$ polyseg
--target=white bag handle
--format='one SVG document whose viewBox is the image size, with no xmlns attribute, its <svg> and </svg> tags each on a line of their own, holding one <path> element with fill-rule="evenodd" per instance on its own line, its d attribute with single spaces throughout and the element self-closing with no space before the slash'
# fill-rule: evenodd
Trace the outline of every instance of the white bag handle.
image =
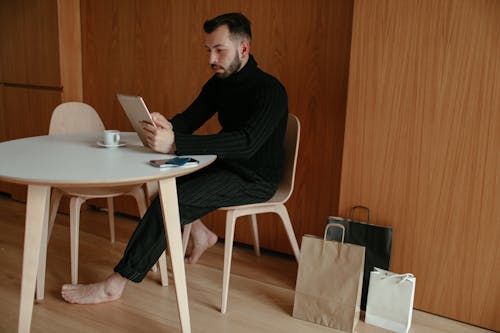
<svg viewBox="0 0 500 333">
<path fill-rule="evenodd" d="M 401 283 L 405 281 L 410 278 L 414 278 L 414 276 L 412 273 L 396 274 L 388 275 L 385 271 L 378 269 L 380 268 L 375 267 L 375 272 L 379 274 L 383 274 L 384 276 L 381 278 L 386 279 L 399 278 L 402 280 L 398 282 Z"/>
<path fill-rule="evenodd" d="M 414 277 L 413 274 L 409 273 L 406 273 L 402 274 L 398 274 L 387 277 L 387 279 L 396 278 L 400 278 L 402 279 L 398 282 L 401 283 L 402 283 L 408 279 Z"/>
</svg>

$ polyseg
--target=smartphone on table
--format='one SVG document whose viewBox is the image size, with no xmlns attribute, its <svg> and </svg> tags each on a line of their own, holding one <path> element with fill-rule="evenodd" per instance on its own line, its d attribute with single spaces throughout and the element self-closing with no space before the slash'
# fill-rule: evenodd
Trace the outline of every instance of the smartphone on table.
<svg viewBox="0 0 500 333">
<path fill-rule="evenodd" d="M 154 166 L 157 167 L 161 168 L 168 167 L 191 166 L 195 166 L 199 164 L 199 161 L 190 157 L 173 157 L 175 158 L 164 159 L 154 160 L 150 160 L 149 163 Z"/>
</svg>

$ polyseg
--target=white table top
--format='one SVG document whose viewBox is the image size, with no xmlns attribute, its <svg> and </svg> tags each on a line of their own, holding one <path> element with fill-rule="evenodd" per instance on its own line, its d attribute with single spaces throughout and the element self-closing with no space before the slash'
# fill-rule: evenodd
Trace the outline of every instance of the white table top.
<svg viewBox="0 0 500 333">
<path fill-rule="evenodd" d="M 169 246 L 182 331 L 191 332 L 184 267 L 184 257 L 178 211 L 175 178 L 201 169 L 215 160 L 216 155 L 190 155 L 201 163 L 196 167 L 159 168 L 149 165 L 148 160 L 169 158 L 171 155 L 156 153 L 141 144 L 136 133 L 122 133 L 121 138 L 127 145 L 117 148 L 102 148 L 96 143 L 101 139 L 102 133 L 88 133 L 84 134 L 41 136 L 4 142 L 0 143 L 0 180 L 28 185 L 22 274 L 18 332 L 30 332 L 35 284 L 39 289 L 36 293 L 37 299 L 43 299 L 47 242 L 49 209 L 51 186 L 66 190 L 84 188 L 90 191 L 94 188 L 104 188 L 111 191 L 152 181 L 158 181 L 162 211 L 164 218 L 164 225 Z"/>
<path fill-rule="evenodd" d="M 154 152 L 149 148 L 143 146 L 135 132 L 129 133 L 121 132 L 121 140 L 127 145 L 116 148 L 108 148 L 100 147 L 97 143 L 102 137 L 101 133 L 50 135 L 14 140 L 0 143 L 0 179 L 10 182 L 25 184 L 35 184 L 50 185 L 60 187 L 68 186 L 91 187 L 96 185 L 103 186 L 112 186 L 134 184 L 170 177 L 178 177 L 201 168 L 215 161 L 216 155 L 189 155 L 201 162 L 198 166 L 192 167 L 159 168 L 149 165 L 148 161 L 154 159 L 164 159 L 174 156 Z"/>
</svg>

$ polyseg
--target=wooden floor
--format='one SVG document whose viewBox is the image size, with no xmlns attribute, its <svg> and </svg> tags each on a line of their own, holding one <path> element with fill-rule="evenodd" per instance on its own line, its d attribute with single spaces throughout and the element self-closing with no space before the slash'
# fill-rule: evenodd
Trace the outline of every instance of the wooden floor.
<svg viewBox="0 0 500 333">
<path fill-rule="evenodd" d="M 329 328 L 296 319 L 291 316 L 297 265 L 291 257 L 264 252 L 260 257 L 255 257 L 251 248 L 243 246 L 235 247 L 233 254 L 233 266 L 230 284 L 228 311 L 224 316 L 219 312 L 223 261 L 223 243 L 219 242 L 203 256 L 200 263 L 186 266 L 192 332 L 301 332 L 336 332 Z M 34 305 L 32 332 L 68 333 L 73 332 L 180 332 L 174 287 L 160 287 L 158 274 L 152 273 L 140 284 L 130 283 L 121 299 L 110 303 L 83 306 L 66 304 L 60 297 L 60 286 L 70 280 L 68 215 L 59 214 L 48 250 L 45 300 Z M 0 274 L 0 332 L 17 332 L 25 209 L 24 204 L 12 201 L 7 197 L 0 195 Z M 125 217 L 116 217 L 117 243 L 113 246 L 109 243 L 106 213 L 86 209 L 82 214 L 80 242 L 80 254 L 79 277 L 81 283 L 92 282 L 106 277 L 121 256 L 126 241 L 135 227 L 136 221 Z M 415 310 L 411 332 L 459 332 L 476 333 L 489 331 Z M 377 333 L 385 330 L 359 322 L 356 332 Z"/>
</svg>

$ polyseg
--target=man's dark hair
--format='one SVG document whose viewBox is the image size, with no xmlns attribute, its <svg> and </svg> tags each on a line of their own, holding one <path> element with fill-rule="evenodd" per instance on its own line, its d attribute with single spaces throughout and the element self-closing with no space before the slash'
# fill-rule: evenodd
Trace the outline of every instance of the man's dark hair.
<svg viewBox="0 0 500 333">
<path fill-rule="evenodd" d="M 218 16 L 210 20 L 208 20 L 204 23 L 203 28 L 206 33 L 211 33 L 219 27 L 225 25 L 227 25 L 232 36 L 240 37 L 246 37 L 250 42 L 251 38 L 251 23 L 243 14 L 239 13 L 226 13 Z"/>
</svg>

